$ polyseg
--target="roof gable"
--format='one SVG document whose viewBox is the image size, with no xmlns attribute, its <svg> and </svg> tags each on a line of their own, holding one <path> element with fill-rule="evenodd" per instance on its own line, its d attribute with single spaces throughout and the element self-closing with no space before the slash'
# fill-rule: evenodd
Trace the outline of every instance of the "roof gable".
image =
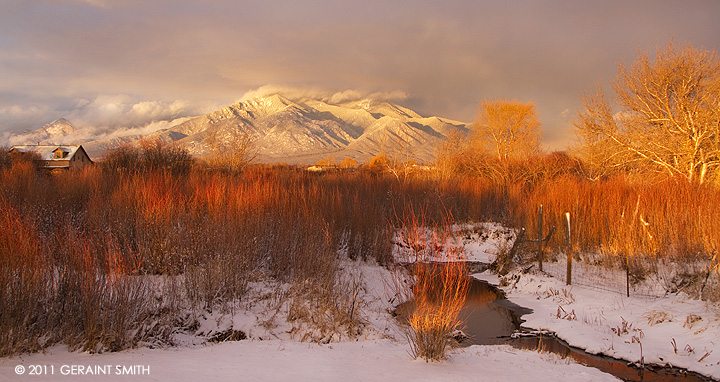
<svg viewBox="0 0 720 382">
<path fill-rule="evenodd" d="M 81 145 L 19 145 L 11 147 L 10 151 L 14 151 L 22 153 L 32 151 L 36 152 L 40 155 L 40 159 L 44 161 L 66 161 L 72 158 L 76 154 L 78 150 L 82 150 L 86 157 L 89 157 Z M 60 157 L 56 157 L 55 153 L 59 150 L 67 154 Z"/>
</svg>

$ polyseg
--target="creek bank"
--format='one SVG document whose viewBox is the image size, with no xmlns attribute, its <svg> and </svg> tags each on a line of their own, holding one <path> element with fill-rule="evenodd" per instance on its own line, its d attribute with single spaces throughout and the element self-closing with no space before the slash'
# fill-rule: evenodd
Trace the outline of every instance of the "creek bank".
<svg viewBox="0 0 720 382">
<path fill-rule="evenodd" d="M 467 315 L 467 323 L 464 332 L 468 338 L 463 343 L 467 346 L 475 344 L 506 344 L 521 349 L 554 353 L 564 358 L 570 358 L 581 364 L 595 368 L 615 376 L 625 381 L 666 381 L 706 382 L 715 381 L 712 378 L 681 368 L 655 364 L 642 364 L 638 362 L 630 362 L 605 355 L 591 354 L 580 348 L 572 346 L 558 337 L 553 331 L 539 330 L 524 326 L 522 316 L 533 313 L 531 309 L 523 307 L 509 300 L 503 290 L 487 281 L 472 277 L 472 284 L 464 310 Z M 488 319 L 503 319 L 507 320 L 501 324 L 488 324 Z"/>
</svg>

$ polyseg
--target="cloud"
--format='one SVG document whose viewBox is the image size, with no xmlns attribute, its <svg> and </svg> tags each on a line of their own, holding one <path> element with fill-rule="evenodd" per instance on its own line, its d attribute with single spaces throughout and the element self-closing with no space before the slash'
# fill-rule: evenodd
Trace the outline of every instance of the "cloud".
<svg viewBox="0 0 720 382">
<path fill-rule="evenodd" d="M 185 100 L 164 101 L 156 100 L 141 100 L 129 95 L 117 94 L 115 95 L 100 95 L 93 98 L 78 98 L 65 100 L 55 109 L 39 106 L 9 105 L 0 107 L 0 141 L 0 145 L 9 143 L 16 144 L 32 142 L 36 139 L 32 132 L 57 119 L 64 118 L 71 122 L 77 131 L 67 137 L 67 141 L 78 140 L 112 138 L 130 135 L 146 135 L 158 130 L 172 126 L 194 116 L 201 115 L 218 107 L 214 105 L 191 105 Z M 26 119 L 40 120 L 34 124 L 27 124 Z M 23 130 L 31 133 L 18 133 Z"/>
<path fill-rule="evenodd" d="M 130 114 L 132 118 L 145 121 L 150 120 L 156 121 L 159 120 L 164 120 L 179 115 L 189 107 L 188 102 L 177 100 L 170 103 L 166 103 L 155 101 L 143 101 L 133 104 L 130 108 Z"/>
<path fill-rule="evenodd" d="M 316 99 L 322 99 L 328 96 L 328 92 L 329 91 L 317 88 L 303 88 L 279 85 L 265 85 L 256 89 L 248 91 L 238 100 L 241 101 L 246 101 L 255 98 L 263 97 L 275 94 L 278 94 L 289 99 L 295 100 Z"/>
<path fill-rule="evenodd" d="M 182 117 L 169 120 L 164 120 L 151 122 L 145 125 L 136 127 L 124 128 L 115 129 L 100 133 L 91 129 L 87 129 L 84 135 L 89 138 L 98 139 L 118 138 L 137 135 L 140 136 L 145 136 L 160 130 L 167 129 L 191 119 L 192 117 Z"/>
<path fill-rule="evenodd" d="M 720 48 L 719 2 L 706 0 L 602 1 L 587 2 L 531 0 L 519 3 L 463 0 L 444 2 L 425 0 L 395 2 L 318 0 L 311 5 L 291 0 L 264 2 L 211 1 L 69 0 L 16 1 L 0 14 L 0 132 L 34 129 L 62 116 L 79 125 L 137 127 L 156 121 L 197 114 L 227 105 L 244 93 L 241 100 L 276 93 L 295 99 L 321 99 L 334 104 L 369 98 L 397 102 L 424 115 L 435 115 L 470 122 L 481 99 L 506 98 L 535 102 L 546 130 L 555 129 L 558 140 L 572 132 L 562 111 L 582 108 L 581 95 L 598 82 L 605 84 L 617 75 L 617 62 L 631 63 L 639 49 L 651 50 L 671 39 L 709 50 Z"/>
<path fill-rule="evenodd" d="M 560 114 L 561 117 L 566 120 L 569 120 L 574 117 L 572 110 L 568 108 L 567 108 L 563 110 L 562 110 Z"/>
<path fill-rule="evenodd" d="M 347 90 L 338 92 L 325 99 L 329 104 L 337 104 L 367 99 L 384 102 L 397 102 L 406 100 L 409 96 L 403 91 L 399 90 L 384 92 L 380 92 L 364 93 L 357 90 Z"/>
<path fill-rule="evenodd" d="M 0 107 L 0 115 L 1 115 L 9 119 L 18 119 L 28 117 L 33 117 L 41 113 L 46 113 L 48 108 L 34 105 L 8 105 L 10 106 Z"/>
<path fill-rule="evenodd" d="M 90 126 L 101 127 L 135 127 L 144 126 L 152 122 L 174 119 L 178 117 L 192 115 L 195 110 L 189 106 L 188 102 L 181 100 L 177 100 L 169 102 L 144 100 L 137 100 L 130 96 L 121 94 L 119 95 L 101 95 L 89 101 L 79 100 L 76 108 L 67 111 L 65 118 L 82 127 Z"/>
<path fill-rule="evenodd" d="M 406 92 L 399 90 L 384 92 L 377 92 L 369 94 L 366 98 L 378 101 L 382 101 L 393 102 L 402 101 L 408 99 L 408 96 Z"/>
<path fill-rule="evenodd" d="M 329 104 L 338 104 L 358 100 L 362 98 L 362 93 L 356 90 L 347 90 L 338 92 L 330 96 L 328 100 Z"/>
<path fill-rule="evenodd" d="M 74 2 L 78 3 L 83 4 L 95 7 L 104 8 L 109 8 L 109 4 L 105 1 L 101 0 L 78 0 Z"/>
<path fill-rule="evenodd" d="M 376 92 L 370 92 L 354 89 L 350 89 L 334 92 L 328 89 L 314 88 L 301 88 L 289 86 L 275 85 L 265 85 L 253 90 L 246 92 L 238 101 L 245 101 L 256 98 L 277 94 L 292 100 L 298 101 L 309 100 L 318 100 L 326 102 L 330 104 L 338 104 L 366 99 L 378 101 L 394 102 L 404 100 L 409 97 L 405 92 L 400 90 Z"/>
<path fill-rule="evenodd" d="M 175 119 L 151 122 L 147 124 L 135 127 L 130 127 L 110 128 L 102 126 L 87 126 L 75 128 L 70 134 L 51 140 L 46 140 L 42 134 L 39 135 L 33 132 L 11 135 L 10 132 L 4 133 L 0 133 L 0 144 L 14 145 L 25 144 L 33 144 L 39 141 L 44 144 L 69 144 L 73 143 L 126 137 L 137 136 L 145 136 L 160 130 L 170 128 L 191 119 L 193 117 L 183 117 Z"/>
<path fill-rule="evenodd" d="M 9 132 L 0 132 L 0 146 L 10 146 L 9 140 L 10 142 L 10 137 L 11 133 Z"/>
<path fill-rule="evenodd" d="M 35 121 L 41 115 L 50 115 L 53 113 L 45 106 L 41 106 L 30 104 L 26 105 L 18 104 L 10 104 L 4 106 L 0 104 L 0 134 L 7 137 L 14 132 L 39 128 L 41 125 L 34 126 L 31 121 Z M 0 139 L 0 145 L 7 143 L 7 138 Z M 56 118 L 46 120 L 49 121 Z M 7 134 L 2 133 L 7 132 Z"/>
</svg>

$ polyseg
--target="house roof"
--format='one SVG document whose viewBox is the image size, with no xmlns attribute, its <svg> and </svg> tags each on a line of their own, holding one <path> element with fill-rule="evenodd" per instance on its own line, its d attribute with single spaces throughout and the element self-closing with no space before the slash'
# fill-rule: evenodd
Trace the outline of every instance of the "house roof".
<svg viewBox="0 0 720 382">
<path fill-rule="evenodd" d="M 33 151 L 38 153 L 43 161 L 66 161 L 74 156 L 78 149 L 82 149 L 81 145 L 19 145 L 11 147 L 10 151 L 14 150 L 21 153 Z M 59 149 L 64 152 L 68 153 L 65 158 L 55 158 L 54 152 Z"/>
</svg>

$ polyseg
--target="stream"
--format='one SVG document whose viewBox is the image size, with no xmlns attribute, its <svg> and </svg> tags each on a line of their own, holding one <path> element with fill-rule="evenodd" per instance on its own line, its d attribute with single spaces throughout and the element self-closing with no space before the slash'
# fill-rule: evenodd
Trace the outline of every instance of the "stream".
<svg viewBox="0 0 720 382">
<path fill-rule="evenodd" d="M 554 353 L 564 358 L 570 358 L 581 364 L 598 369 L 626 381 L 663 381 L 705 382 L 713 380 L 699 374 L 675 368 L 647 365 L 643 368 L 629 365 L 627 361 L 615 359 L 607 356 L 589 354 L 581 349 L 570 346 L 565 342 L 551 335 L 540 336 L 532 334 L 532 329 L 522 327 L 522 315 L 532 313 L 529 309 L 516 305 L 505 298 L 503 291 L 489 283 L 471 277 L 471 282 L 465 304 L 460 314 L 465 321 L 463 331 L 467 338 L 460 341 L 460 346 L 507 344 L 520 349 L 537 350 Z M 407 317 L 413 308 L 412 301 L 399 305 L 396 311 L 399 316 Z"/>
</svg>

